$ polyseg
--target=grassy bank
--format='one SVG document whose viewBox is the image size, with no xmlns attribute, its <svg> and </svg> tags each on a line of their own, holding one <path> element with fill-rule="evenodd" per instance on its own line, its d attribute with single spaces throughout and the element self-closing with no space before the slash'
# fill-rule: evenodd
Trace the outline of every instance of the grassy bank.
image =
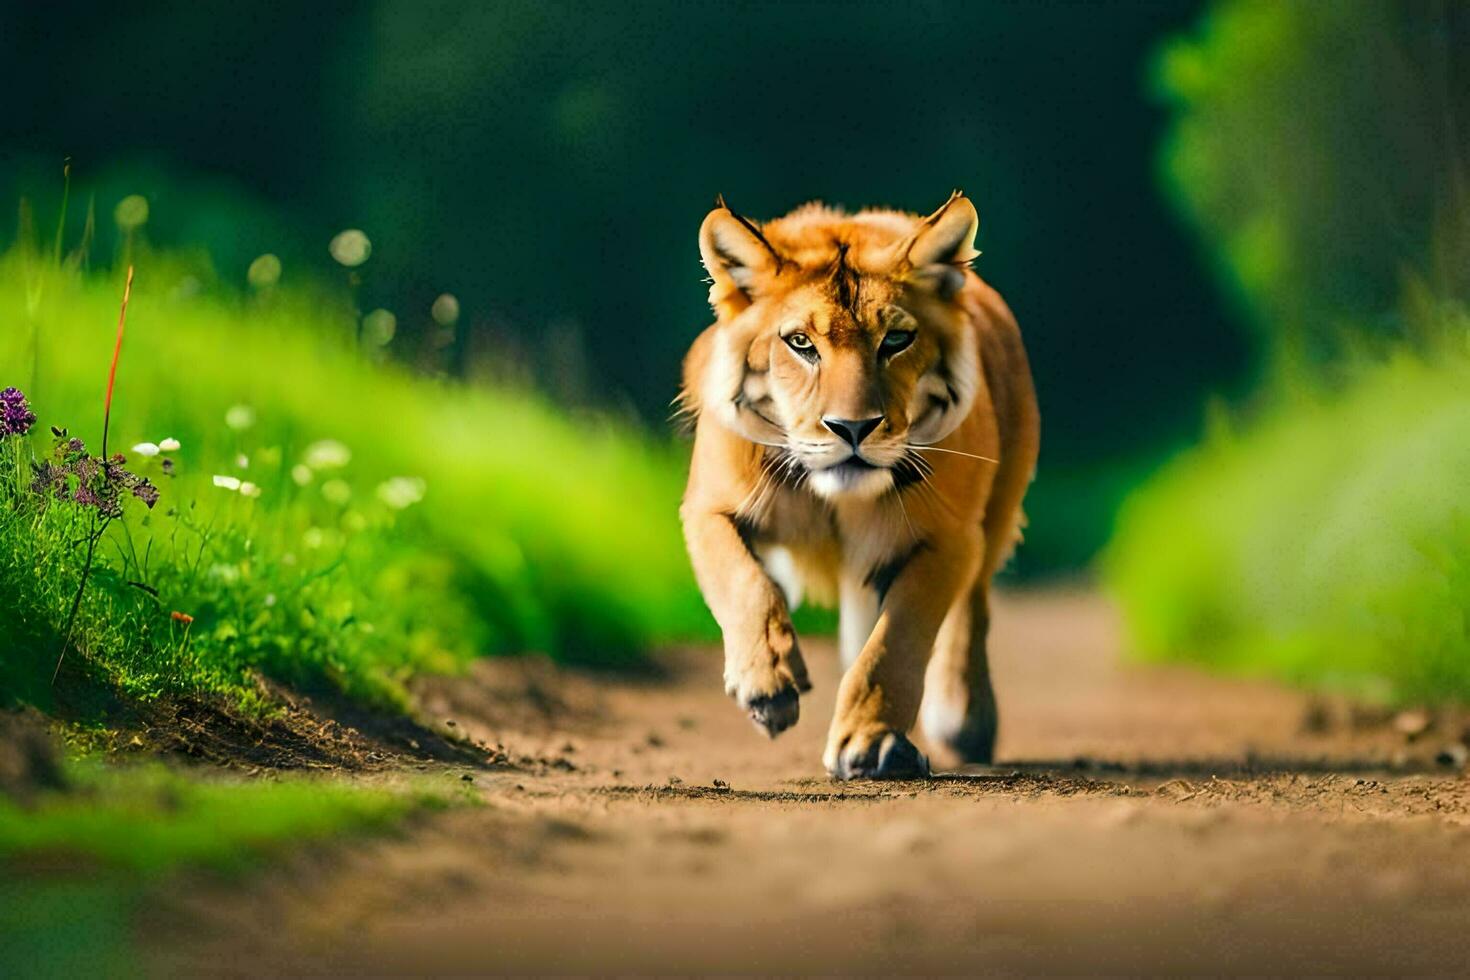
<svg viewBox="0 0 1470 980">
<path fill-rule="evenodd" d="M 1351 382 L 1315 397 L 1303 385 L 1236 432 L 1222 423 L 1201 447 L 1182 456 L 1128 501 L 1105 561 L 1106 577 L 1120 600 L 1137 643 L 1150 657 L 1191 660 L 1230 671 L 1277 676 L 1290 681 L 1393 701 L 1439 701 L 1470 698 L 1470 446 L 1463 435 L 1470 429 L 1469 319 L 1459 314 L 1444 326 L 1444 340 L 1430 357 L 1405 354 L 1357 370 Z"/>
<path fill-rule="evenodd" d="M 475 655 L 532 651 L 605 664 L 632 656 L 646 644 L 707 629 L 680 542 L 675 517 L 681 470 L 676 451 L 602 416 L 571 414 L 526 391 L 454 386 L 388 366 L 357 347 L 357 322 L 344 292 L 274 288 L 245 297 L 213 289 L 195 267 L 161 256 L 140 256 L 117 379 L 108 451 L 127 454 L 126 467 L 160 487 L 160 501 L 150 510 L 131 499 L 103 536 L 73 635 L 74 656 L 141 696 L 177 689 L 250 692 L 252 672 L 301 683 L 328 683 L 369 702 L 401 702 L 403 679 L 416 670 L 451 670 Z M 52 454 L 51 426 L 66 427 L 94 454 L 100 452 L 103 398 L 122 289 L 120 276 L 80 274 L 14 251 L 0 261 L 0 384 L 22 388 L 39 420 L 25 439 L 11 439 L 12 495 L 27 500 L 28 466 L 14 451 L 43 460 Z M 11 506 L 0 517 L 0 642 L 0 696 L 44 702 L 84 560 L 95 515 L 75 506 L 52 505 L 35 511 Z M 167 440 L 180 446 L 148 457 L 130 447 Z"/>
<path fill-rule="evenodd" d="M 0 974 L 17 977 L 75 975 L 80 972 L 104 972 L 111 976 L 143 974 L 131 951 L 134 920 L 152 892 L 180 872 L 239 875 L 293 848 L 342 836 L 381 832 L 415 812 L 440 809 L 458 800 L 460 792 L 423 784 L 367 786 L 299 777 L 268 782 L 187 777 L 159 767 L 111 768 L 83 761 L 68 766 L 68 789 L 44 793 L 24 807 L 0 797 Z"/>
</svg>

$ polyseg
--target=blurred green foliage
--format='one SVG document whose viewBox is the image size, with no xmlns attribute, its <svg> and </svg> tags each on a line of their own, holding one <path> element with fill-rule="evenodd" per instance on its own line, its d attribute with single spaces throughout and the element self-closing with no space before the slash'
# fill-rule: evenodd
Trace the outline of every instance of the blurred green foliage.
<svg viewBox="0 0 1470 980">
<path fill-rule="evenodd" d="M 17 860 L 68 859 L 93 867 L 155 878 L 188 866 L 236 874 L 259 864 L 270 851 L 301 842 L 387 826 L 414 810 L 441 809 L 461 794 L 427 782 L 368 785 L 333 780 L 296 777 L 271 780 L 205 779 L 172 771 L 160 765 L 116 768 L 85 760 L 67 765 L 73 787 L 47 794 L 25 807 L 0 796 L 0 862 L 13 865 Z"/>
<path fill-rule="evenodd" d="M 1107 575 L 1143 651 L 1398 701 L 1470 699 L 1470 546 L 1470 458 L 1463 435 L 1470 423 L 1470 203 L 1465 194 L 1470 8 L 1437 3 L 1280 3 L 1228 0 L 1217 5 L 1194 36 L 1170 44 L 1159 61 L 1159 80 L 1175 103 L 1176 120 L 1164 159 L 1172 188 L 1225 276 L 1239 288 L 1271 363 L 1263 389 L 1243 410 L 1220 409 L 1204 445 L 1181 456 L 1128 500 L 1106 558 Z"/>
<path fill-rule="evenodd" d="M 1470 186 L 1466 182 L 1467 127 L 1470 123 L 1470 12 L 1463 4 L 1380 0 L 1297 1 L 1227 0 L 1214 6 L 1196 31 L 1169 44 L 1156 60 L 1155 87 L 1174 112 L 1162 165 L 1165 180 L 1178 204 L 1203 234 L 1215 264 L 1258 330 L 1260 347 L 1272 356 L 1328 361 L 1349 338 L 1369 332 L 1401 338 L 1410 325 L 1398 313 L 1404 278 L 1418 277 L 1438 296 L 1465 296 L 1470 290 Z"/>
<path fill-rule="evenodd" d="M 218 874 L 240 874 L 291 848 L 341 835 L 380 832 L 413 813 L 443 808 L 469 796 L 423 780 L 369 785 L 295 777 L 271 781 L 209 780 L 177 773 L 159 766 L 111 768 L 86 760 L 68 764 L 70 789 L 47 793 L 24 808 L 0 795 L 0 973 L 10 977 L 73 976 L 85 972 L 127 977 L 147 974 L 132 949 L 134 920 L 150 899 L 149 889 L 178 872 L 203 870 Z"/>
<path fill-rule="evenodd" d="M 1223 421 L 1202 446 L 1175 461 L 1126 503 L 1104 566 L 1142 652 L 1153 657 L 1186 659 L 1237 672 L 1269 674 L 1379 700 L 1432 702 L 1470 697 L 1470 515 L 1464 491 L 1470 484 L 1470 398 L 1470 317 L 1461 312 L 1442 321 L 1445 344 L 1430 357 L 1405 353 L 1378 364 L 1360 364 L 1344 387 L 1313 393 L 1309 379 L 1238 432 Z"/>
</svg>

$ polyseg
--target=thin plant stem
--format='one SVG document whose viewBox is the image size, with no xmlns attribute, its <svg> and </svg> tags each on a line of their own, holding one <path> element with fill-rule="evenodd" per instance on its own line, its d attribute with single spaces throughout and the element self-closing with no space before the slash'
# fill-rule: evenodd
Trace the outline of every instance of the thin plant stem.
<svg viewBox="0 0 1470 980">
<path fill-rule="evenodd" d="M 64 630 L 60 652 L 51 683 L 54 687 L 70 643 L 72 631 L 79 613 L 79 609 L 90 574 L 97 545 L 104 535 L 109 519 L 104 519 L 99 527 L 93 517 L 94 530 L 89 539 L 87 552 L 80 581 L 72 603 Z"/>
<path fill-rule="evenodd" d="M 71 160 L 68 156 L 63 163 L 63 193 L 54 244 L 53 261 L 56 268 L 60 269 L 66 220 L 69 201 Z"/>
<path fill-rule="evenodd" d="M 121 306 L 114 351 L 109 371 L 104 404 L 104 421 L 102 437 L 102 460 L 108 459 L 108 436 L 110 424 L 110 415 L 116 375 L 124 334 L 126 315 L 134 274 L 134 267 L 129 264 Z"/>
</svg>

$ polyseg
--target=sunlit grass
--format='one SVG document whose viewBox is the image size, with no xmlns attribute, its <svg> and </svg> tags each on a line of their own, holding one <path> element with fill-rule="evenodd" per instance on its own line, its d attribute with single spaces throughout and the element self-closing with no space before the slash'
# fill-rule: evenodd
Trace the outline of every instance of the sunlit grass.
<svg viewBox="0 0 1470 980">
<path fill-rule="evenodd" d="M 388 826 L 414 810 L 444 808 L 452 799 L 448 792 L 431 791 L 427 786 L 370 787 L 334 780 L 293 777 L 269 781 L 188 777 L 156 765 L 121 769 L 79 762 L 71 767 L 74 786 L 64 792 L 50 793 L 25 808 L 0 796 L 0 864 L 120 870 L 153 877 L 187 866 L 234 873 L 256 865 L 284 845 Z"/>
<path fill-rule="evenodd" d="M 1470 698 L 1470 443 L 1470 351 L 1470 323 L 1459 315 L 1444 326 L 1444 341 L 1427 356 L 1400 354 L 1386 362 L 1361 368 L 1343 389 L 1310 396 L 1306 383 L 1237 433 L 1222 425 L 1202 447 L 1181 457 L 1128 501 L 1106 559 L 1107 578 L 1121 601 L 1138 647 L 1150 656 L 1186 660 L 1389 700 L 1439 701 Z"/>
<path fill-rule="evenodd" d="M 50 792 L 22 807 L 0 796 L 0 972 L 8 976 L 67 976 L 77 971 L 124 975 L 141 972 L 132 952 L 133 918 L 154 889 L 178 872 L 242 873 L 288 851 L 346 835 L 384 832 L 414 813 L 439 809 L 467 799 L 456 780 L 445 789 L 423 780 L 371 786 L 303 777 L 267 781 L 187 776 L 156 765 L 120 769 L 84 762 L 68 766 L 72 784 L 67 790 Z"/>
<path fill-rule="evenodd" d="M 568 412 L 527 391 L 450 385 L 379 363 L 357 352 L 355 323 L 343 296 L 279 288 L 251 297 L 213 294 L 182 263 L 140 254 L 113 409 L 111 451 L 174 438 L 181 448 L 152 458 L 130 452 L 129 465 L 158 482 L 164 499 L 150 515 L 135 507 L 101 550 L 106 563 L 84 613 L 86 652 L 143 695 L 173 688 L 249 689 L 252 670 L 294 681 L 326 681 L 367 700 L 399 701 L 402 680 L 418 670 L 451 670 L 475 655 L 530 651 L 600 663 L 629 658 L 651 643 L 708 631 L 676 527 L 681 465 L 678 452 L 604 416 Z M 49 451 L 48 425 L 66 426 L 96 451 L 121 283 L 47 266 L 37 289 L 36 261 L 13 253 L 0 261 L 0 383 L 23 387 L 40 419 L 30 443 L 37 456 Z M 0 599 L 0 642 L 22 647 L 37 668 L 56 651 L 58 614 L 80 571 L 63 544 L 75 531 L 64 514 L 50 514 L 39 524 L 0 521 L 0 570 L 17 586 Z M 173 611 L 192 616 L 187 643 Z M 174 476 L 160 472 L 164 457 L 175 460 Z"/>
</svg>

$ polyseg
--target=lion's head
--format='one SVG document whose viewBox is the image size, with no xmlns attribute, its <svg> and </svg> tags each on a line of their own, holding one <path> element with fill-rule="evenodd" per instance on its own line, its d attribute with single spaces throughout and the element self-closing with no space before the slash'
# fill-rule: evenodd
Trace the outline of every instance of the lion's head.
<svg viewBox="0 0 1470 980">
<path fill-rule="evenodd" d="M 968 416 L 981 381 L 976 338 L 961 305 L 979 222 L 974 206 L 958 192 L 928 218 L 886 210 L 849 215 L 813 204 L 761 226 L 719 204 L 705 219 L 700 232 L 701 254 L 712 281 L 710 296 L 717 318 L 713 349 L 697 398 L 700 408 L 751 441 L 776 448 L 808 475 L 811 488 L 823 496 L 875 497 L 916 478 L 924 464 L 912 447 L 940 442 Z"/>
</svg>

